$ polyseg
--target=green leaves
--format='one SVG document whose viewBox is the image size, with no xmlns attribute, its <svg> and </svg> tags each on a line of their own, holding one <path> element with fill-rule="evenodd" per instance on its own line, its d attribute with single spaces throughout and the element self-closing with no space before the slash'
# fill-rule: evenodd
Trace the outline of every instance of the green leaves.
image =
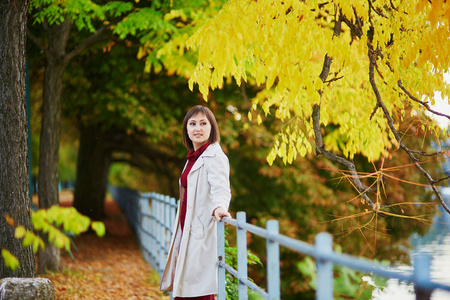
<svg viewBox="0 0 450 300">
<path fill-rule="evenodd" d="M 38 210 L 37 212 L 33 212 L 31 220 L 33 225 L 36 230 L 41 230 L 46 233 L 48 232 L 54 240 L 58 241 L 58 245 L 62 243 L 62 239 L 54 229 L 62 229 L 66 233 L 76 235 L 78 235 L 88 230 L 91 224 L 91 220 L 87 217 L 81 214 L 73 207 L 65 207 L 53 206 L 47 210 Z M 93 222 L 95 227 L 99 229 L 102 234 L 100 222 Z M 104 228 L 103 233 L 104 235 Z"/>
<path fill-rule="evenodd" d="M 32 0 L 30 6 L 30 13 L 34 19 L 34 23 L 42 23 L 46 20 L 49 25 L 58 25 L 68 19 L 76 26 L 78 30 L 87 30 L 94 33 L 96 29 L 93 22 L 97 20 L 105 21 L 109 18 L 116 18 L 132 10 L 134 5 L 130 2 L 112 1 L 104 5 L 99 5 L 90 0 L 72 0 L 68 1 L 50 0 Z"/>
<path fill-rule="evenodd" d="M 23 239 L 22 243 L 23 247 L 27 247 L 31 245 L 34 253 L 38 253 L 37 252 L 40 246 L 43 250 L 45 247 L 45 245 L 42 239 L 38 236 L 33 233 L 33 232 L 26 230 L 26 228 L 22 226 L 17 226 L 15 229 L 14 237 L 17 239 Z"/>
<path fill-rule="evenodd" d="M 91 225 L 92 229 L 96 232 L 96 234 L 100 237 L 104 236 L 106 230 L 105 226 L 103 222 L 92 222 Z"/>
<path fill-rule="evenodd" d="M 71 243 L 68 235 L 78 235 L 86 231 L 91 227 L 99 237 L 104 236 L 106 231 L 104 223 L 97 221 L 93 222 L 87 217 L 80 214 L 74 207 L 60 207 L 56 205 L 47 210 L 41 209 L 31 213 L 31 222 L 35 231 L 31 231 L 20 225 L 14 228 L 14 237 L 17 239 L 23 239 L 22 242 L 23 247 L 31 246 L 34 253 L 38 252 L 39 248 L 44 249 L 45 245 L 43 239 L 39 236 L 39 232 L 48 234 L 48 241 L 58 248 L 64 248 L 69 252 Z M 17 258 L 6 249 L 2 249 L 2 255 L 6 266 L 13 270 L 19 266 Z M 14 224 L 14 220 L 9 216 L 8 224 Z"/>
<path fill-rule="evenodd" d="M 8 250 L 2 248 L 1 253 L 5 263 L 5 265 L 8 269 L 9 268 L 14 271 L 15 270 L 18 268 L 20 264 L 16 257 L 9 252 Z"/>
<path fill-rule="evenodd" d="M 153 37 L 160 38 L 164 32 L 169 33 L 175 29 L 173 25 L 169 22 L 166 22 L 163 17 L 163 13 L 159 11 L 156 11 L 150 8 L 143 8 L 139 10 L 130 14 L 115 27 L 113 31 L 116 34 L 118 34 L 120 39 L 123 39 L 129 35 L 135 35 L 139 32 L 144 30 L 149 33 L 141 38 L 141 43 L 145 42 Z"/>
</svg>

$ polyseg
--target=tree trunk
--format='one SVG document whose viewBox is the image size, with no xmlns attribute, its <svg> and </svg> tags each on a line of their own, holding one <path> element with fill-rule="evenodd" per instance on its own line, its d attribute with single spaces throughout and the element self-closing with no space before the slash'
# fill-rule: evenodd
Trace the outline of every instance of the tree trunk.
<svg viewBox="0 0 450 300">
<path fill-rule="evenodd" d="M 1 0 L 0 5 L 0 146 L 0 248 L 9 250 L 20 261 L 20 266 L 14 271 L 5 267 L 4 260 L 0 257 L 0 278 L 11 277 L 34 277 L 35 271 L 35 264 L 34 257 L 31 247 L 23 247 L 21 241 L 14 238 L 14 228 L 7 224 L 5 216 L 12 217 L 16 226 L 21 225 L 31 230 L 30 215 L 30 207 L 28 151 L 28 135 L 26 111 L 25 54 L 26 32 L 27 12 L 30 1 L 23 1 Z"/>
<path fill-rule="evenodd" d="M 39 208 L 49 208 L 54 205 L 59 205 L 59 195 L 58 191 L 59 177 L 58 167 L 59 159 L 58 150 L 59 152 L 61 109 L 61 102 L 63 87 L 63 76 L 67 63 L 65 60 L 65 50 L 70 31 L 70 23 L 67 19 L 63 24 L 50 26 L 48 30 L 48 42 L 47 61 L 45 70 L 43 96 L 42 119 L 40 139 L 39 160 L 39 173 L 38 186 Z M 38 272 L 42 272 L 46 270 L 55 271 L 59 270 L 60 255 L 58 249 L 45 240 L 46 245 L 45 250 L 39 252 L 38 259 Z"/>
<path fill-rule="evenodd" d="M 111 161 L 111 152 L 105 147 L 108 140 L 108 135 L 97 128 L 91 127 L 84 127 L 83 125 L 80 129 L 80 142 L 77 163 L 77 168 L 74 198 L 74 202 L 73 206 L 81 213 L 93 219 L 102 219 L 104 216 L 104 202 L 107 184 L 108 171 Z"/>
<path fill-rule="evenodd" d="M 48 43 L 47 60 L 45 70 L 43 94 L 42 119 L 40 138 L 39 161 L 39 173 L 38 186 L 39 204 L 40 208 L 48 208 L 59 203 L 58 187 L 59 181 L 58 163 L 59 157 L 58 153 L 60 137 L 61 102 L 63 87 L 63 75 L 67 64 L 64 60 L 66 45 L 70 30 L 70 22 L 66 21 L 60 25 L 54 25 L 49 27 L 48 32 Z"/>
<path fill-rule="evenodd" d="M 45 243 L 45 250 L 39 250 L 38 255 L 38 268 L 37 273 L 42 274 L 48 270 L 55 271 L 61 271 L 61 267 L 60 265 L 61 261 L 60 256 L 60 250 L 48 241 L 48 235 L 46 234 L 41 235 Z"/>
</svg>

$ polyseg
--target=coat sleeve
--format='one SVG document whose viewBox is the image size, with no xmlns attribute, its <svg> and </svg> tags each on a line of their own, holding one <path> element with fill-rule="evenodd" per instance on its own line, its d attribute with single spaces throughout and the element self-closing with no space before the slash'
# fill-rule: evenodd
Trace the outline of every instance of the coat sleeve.
<svg viewBox="0 0 450 300">
<path fill-rule="evenodd" d="M 211 196 L 213 204 L 212 209 L 210 213 L 212 214 L 215 208 L 221 206 L 227 210 L 228 210 L 231 198 L 230 180 L 229 179 L 230 171 L 230 167 L 229 162 L 227 156 L 222 152 L 218 152 L 214 157 L 208 157 L 205 161 L 208 182 L 211 188 Z"/>
</svg>

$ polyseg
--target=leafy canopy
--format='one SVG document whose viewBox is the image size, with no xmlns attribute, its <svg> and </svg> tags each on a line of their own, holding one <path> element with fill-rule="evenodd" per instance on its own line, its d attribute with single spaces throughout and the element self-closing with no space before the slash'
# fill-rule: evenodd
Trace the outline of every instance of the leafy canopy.
<svg viewBox="0 0 450 300">
<path fill-rule="evenodd" d="M 88 0 L 32 0 L 30 6 L 30 11 L 34 18 L 34 23 L 39 23 L 48 22 L 48 25 L 58 24 L 62 23 L 66 19 L 70 19 L 72 23 L 76 26 L 78 30 L 87 30 L 94 33 L 96 30 L 94 22 L 97 20 L 106 20 L 108 16 L 112 18 L 120 16 L 130 11 L 133 7 L 133 2 L 115 1 L 110 1 L 103 5 L 96 4 L 94 1 Z"/>
<path fill-rule="evenodd" d="M 298 154 L 304 156 L 312 151 L 311 143 L 315 140 L 312 118 L 314 104 L 320 104 L 320 122 L 321 126 L 338 125 L 338 129 L 323 138 L 324 146 L 331 151 L 341 151 L 348 159 L 359 153 L 373 161 L 388 154 L 388 150 L 398 146 L 398 142 L 390 131 L 388 120 L 380 110 L 376 110 L 377 98 L 369 79 L 370 56 L 377 58 L 376 79 L 379 92 L 388 111 L 397 125 L 408 111 L 416 115 L 425 109 L 418 101 L 407 101 L 405 93 L 401 91 L 400 84 L 411 92 L 412 96 L 425 102 L 434 103 L 433 92 L 440 91 L 444 97 L 450 94 L 449 85 L 444 82 L 443 75 L 448 70 L 450 56 L 449 49 L 450 3 L 441 1 L 395 1 L 337 0 L 324 2 L 312 0 L 300 1 L 295 0 L 277 1 L 232 0 L 228 2 L 214 18 L 210 20 L 188 40 L 188 47 L 199 47 L 198 65 L 189 82 L 191 89 L 196 82 L 206 101 L 210 89 L 222 88 L 225 78 L 233 77 L 239 85 L 242 80 L 261 86 L 262 90 L 253 100 L 253 108 L 261 122 L 261 115 L 275 112 L 275 116 L 286 123 L 266 160 L 271 164 L 277 156 L 291 164 Z M 332 58 L 330 75 L 325 81 L 320 78 L 326 56 Z M 435 130 L 435 124 L 424 118 L 421 127 Z M 335 30 L 337 25 L 341 26 L 339 31 Z"/>
</svg>

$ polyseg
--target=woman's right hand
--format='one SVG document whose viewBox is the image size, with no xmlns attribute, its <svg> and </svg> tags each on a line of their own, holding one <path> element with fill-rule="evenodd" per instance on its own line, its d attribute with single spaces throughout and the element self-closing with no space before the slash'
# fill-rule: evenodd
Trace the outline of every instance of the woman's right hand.
<svg viewBox="0 0 450 300">
<path fill-rule="evenodd" d="M 218 222 L 221 221 L 222 217 L 227 217 L 231 218 L 231 214 L 224 208 L 220 206 L 216 208 L 213 213 L 214 216 Z"/>
</svg>

